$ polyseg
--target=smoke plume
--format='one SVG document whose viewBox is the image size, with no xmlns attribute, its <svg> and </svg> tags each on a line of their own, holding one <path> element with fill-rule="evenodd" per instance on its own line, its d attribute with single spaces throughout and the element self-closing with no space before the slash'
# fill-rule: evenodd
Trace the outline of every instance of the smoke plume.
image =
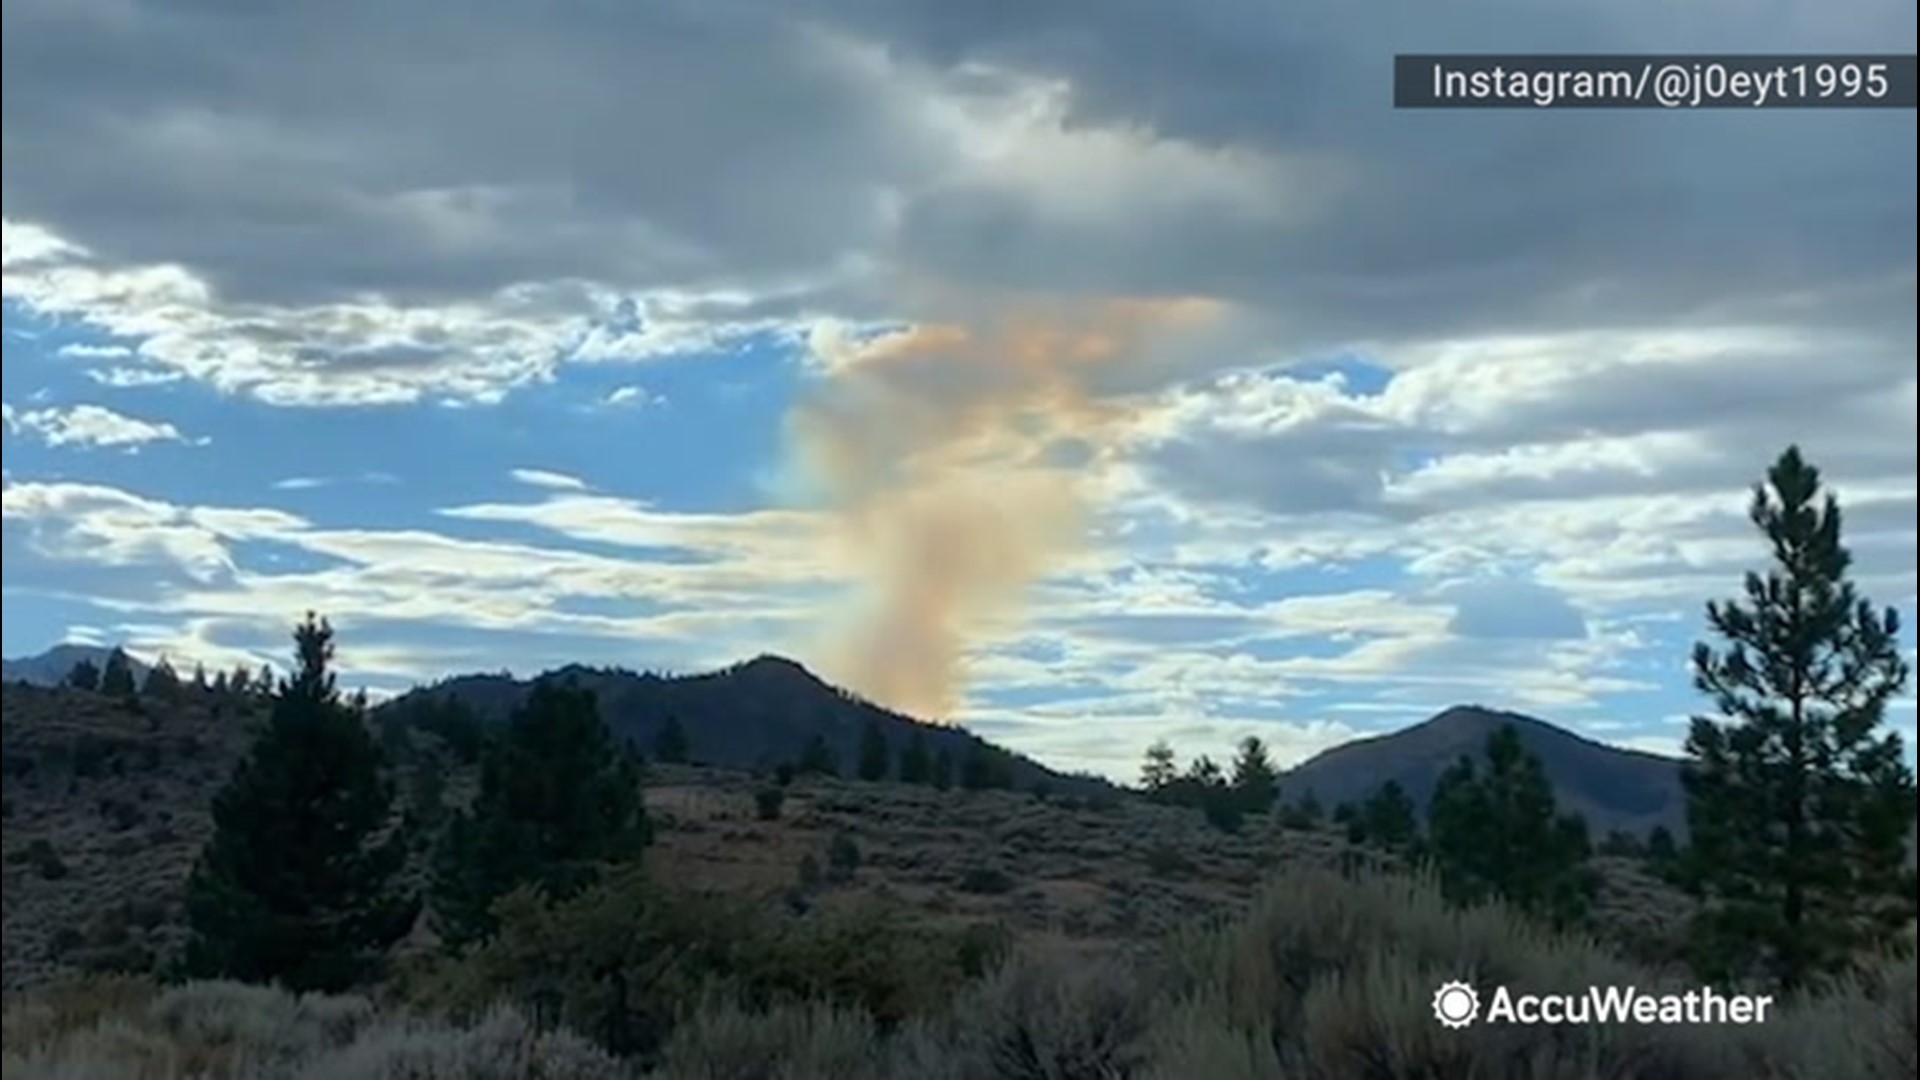
<svg viewBox="0 0 1920 1080">
<path fill-rule="evenodd" d="M 1100 398 L 1089 386 L 1095 372 L 1147 361 L 1173 337 L 1211 319 L 1215 305 L 1199 300 L 1131 300 L 1069 305 L 1034 305 L 937 322 L 859 341 L 830 336 L 815 341 L 815 353 L 828 372 L 820 392 L 789 417 L 800 466 L 837 516 L 849 566 L 866 588 L 856 619 L 830 647 L 828 666 L 837 678 L 877 701 L 925 719 L 949 720 L 961 706 L 965 657 L 974 641 L 1011 624 L 1027 588 L 1086 545 L 1091 510 L 1089 480 L 1117 449 L 1130 413 L 1121 402 Z"/>
</svg>

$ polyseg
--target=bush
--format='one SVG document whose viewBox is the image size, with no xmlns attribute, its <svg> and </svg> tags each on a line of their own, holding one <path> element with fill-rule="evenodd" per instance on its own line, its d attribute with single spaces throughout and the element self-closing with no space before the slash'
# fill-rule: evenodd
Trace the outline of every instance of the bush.
<svg viewBox="0 0 1920 1080">
<path fill-rule="evenodd" d="M 457 1027 L 441 1019 L 407 1016 L 376 1019 L 368 1002 L 358 997 L 296 996 L 274 989 L 223 982 L 189 983 L 155 997 L 151 985 L 139 980 L 92 980 L 63 991 L 43 991 L 28 1002 L 8 1004 L 4 1066 L 7 1077 L 280 1077 L 321 1080 L 350 1077 L 377 1080 L 615 1080 L 629 1075 L 617 1062 L 573 1033 L 541 1032 L 512 1009 L 489 1009 L 470 1027 Z"/>
<path fill-rule="evenodd" d="M 968 869 L 961 876 L 956 885 L 961 891 L 979 895 L 997 895 L 1006 893 L 1014 889 L 1015 883 L 1011 876 L 999 868 L 982 866 Z"/>
<path fill-rule="evenodd" d="M 471 1014 L 502 998 L 526 1011 L 538 1022 L 561 1022 L 616 1053 L 653 1057 L 664 1047 L 668 1036 L 692 1011 L 721 998 L 750 1010 L 800 1002 L 860 1009 L 884 1027 L 933 1010 L 965 980 L 962 935 L 908 923 L 893 909 L 862 906 L 792 919 L 742 899 L 661 888 L 631 867 L 575 898 L 550 907 L 529 890 L 518 890 L 497 905 L 502 928 L 495 938 L 428 974 L 415 991 L 418 1002 Z"/>
<path fill-rule="evenodd" d="M 786 795 L 782 787 L 765 787 L 756 791 L 755 796 L 756 817 L 762 821 L 774 821 L 780 818 Z"/>
<path fill-rule="evenodd" d="M 835 834 L 828 846 L 828 879 L 835 884 L 845 884 L 852 881 L 862 861 L 861 853 L 857 844 L 849 833 L 843 831 Z"/>
<path fill-rule="evenodd" d="M 36 838 L 23 849 L 18 849 L 9 857 L 9 861 L 25 864 L 32 867 L 45 880 L 58 880 L 68 876 L 69 869 L 48 840 L 44 838 Z"/>
</svg>

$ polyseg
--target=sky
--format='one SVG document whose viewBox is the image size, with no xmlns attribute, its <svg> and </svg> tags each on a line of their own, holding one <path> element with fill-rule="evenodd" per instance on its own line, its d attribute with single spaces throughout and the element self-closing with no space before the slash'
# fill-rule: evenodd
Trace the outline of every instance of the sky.
<svg viewBox="0 0 1920 1080">
<path fill-rule="evenodd" d="M 1914 6 L 1879 0 L 1334 2 L 715 0 L 327 4 L 9 0 L 0 16 L 0 175 L 4 189 L 4 653 L 18 657 L 65 640 L 115 642 L 180 663 L 284 663 L 293 621 L 315 609 L 336 623 L 344 681 L 385 693 L 450 674 L 590 663 L 683 673 L 779 652 L 888 705 L 972 729 L 1052 764 L 1130 778 L 1150 740 L 1217 756 L 1257 733 L 1283 763 L 1465 703 L 1522 711 L 1619 745 L 1674 752 L 1701 706 L 1687 668 L 1707 600 L 1731 595 L 1768 552 L 1745 515 L 1751 486 L 1788 442 L 1799 443 L 1841 497 L 1861 588 L 1915 617 L 1915 127 L 1912 111 L 1392 111 L 1394 52 L 1913 51 Z M 1912 747 L 1912 693 L 1889 713 Z"/>
</svg>

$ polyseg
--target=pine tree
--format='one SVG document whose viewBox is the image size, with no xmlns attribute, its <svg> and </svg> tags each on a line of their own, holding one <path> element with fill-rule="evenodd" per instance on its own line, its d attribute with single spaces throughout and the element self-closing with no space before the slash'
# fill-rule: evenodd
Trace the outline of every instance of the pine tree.
<svg viewBox="0 0 1920 1080">
<path fill-rule="evenodd" d="M 204 664 L 197 662 L 194 667 L 191 683 L 194 692 L 205 694 L 210 688 Z"/>
<path fill-rule="evenodd" d="M 1174 750 L 1164 738 L 1151 743 L 1146 750 L 1141 771 L 1141 788 L 1150 795 L 1163 791 L 1176 781 L 1178 773 Z"/>
<path fill-rule="evenodd" d="M 514 712 L 502 737 L 487 746 L 482 763 L 480 789 L 471 810 L 454 815 L 435 858 L 433 903 L 436 926 L 450 943 L 459 945 L 489 936 L 497 927 L 492 908 L 494 901 L 522 884 L 535 886 L 552 899 L 566 898 L 597 881 L 606 865 L 635 859 L 652 837 L 641 795 L 637 757 L 618 748 L 600 716 L 595 697 L 590 691 L 554 680 L 540 680 Z"/>
<path fill-rule="evenodd" d="M 908 784 L 926 784 L 932 779 L 932 757 L 923 731 L 916 727 L 910 736 L 907 745 L 900 753 L 898 769 L 900 782 Z"/>
<path fill-rule="evenodd" d="M 1238 754 L 1233 764 L 1231 784 L 1235 796 L 1245 813 L 1268 813 L 1278 796 L 1278 771 L 1273 765 L 1264 743 L 1256 736 L 1248 736 L 1240 744 Z"/>
<path fill-rule="evenodd" d="M 226 682 L 226 689 L 232 694 L 239 697 L 249 697 L 253 691 L 253 677 L 251 671 L 245 664 L 235 666 Z"/>
<path fill-rule="evenodd" d="M 977 740 L 969 740 L 961 762 L 959 778 L 962 789 L 971 791 L 984 790 L 993 786 L 992 766 L 988 758 L 988 751 L 984 744 Z"/>
<path fill-rule="evenodd" d="M 405 857 L 404 835 L 391 829 L 392 790 L 383 777 L 379 748 L 362 719 L 341 702 L 332 673 L 333 630 L 310 615 L 295 631 L 298 671 L 274 699 L 270 722 L 213 803 L 215 831 L 189 878 L 187 902 L 191 930 L 184 962 L 188 975 L 281 983 L 295 990 L 338 991 L 377 973 L 385 949 L 409 930 L 418 912 L 418 900 L 394 887 Z"/>
<path fill-rule="evenodd" d="M 66 679 L 68 685 L 77 689 L 92 691 L 98 690 L 101 677 L 100 669 L 90 660 L 83 659 L 77 662 L 70 670 Z"/>
<path fill-rule="evenodd" d="M 889 745 L 877 721 L 869 719 L 863 730 L 857 765 L 857 775 L 862 781 L 875 782 L 882 781 L 887 777 L 890 761 Z"/>
<path fill-rule="evenodd" d="M 1707 604 L 1707 624 L 1723 645 L 1697 644 L 1693 656 L 1696 684 L 1713 702 L 1720 718 L 1694 718 L 1685 771 L 1690 839 L 1685 876 L 1705 903 L 1695 923 L 1696 959 L 1703 973 L 1714 977 L 1760 967 L 1789 993 L 1848 965 L 1857 951 L 1914 918 L 1915 882 L 1905 858 L 1915 818 L 1915 783 L 1899 735 L 1881 730 L 1888 702 L 1905 687 L 1910 671 L 1900 652 L 1896 611 L 1876 612 L 1847 577 L 1852 558 L 1841 537 L 1842 516 L 1836 498 L 1823 492 L 1819 471 L 1790 446 L 1754 490 L 1748 516 L 1772 549 L 1773 566 L 1745 577 L 1745 599 Z"/>
<path fill-rule="evenodd" d="M 165 657 L 160 657 L 149 670 L 141 688 L 141 695 L 160 701 L 169 702 L 178 700 L 181 695 L 181 683 L 174 669 Z"/>
<path fill-rule="evenodd" d="M 1416 846 L 1419 831 L 1416 808 L 1411 798 L 1397 781 L 1388 780 L 1359 806 L 1348 829 L 1349 839 L 1370 844 L 1393 853 L 1410 853 Z"/>
<path fill-rule="evenodd" d="M 122 649 L 116 647 L 110 653 L 100 676 L 99 685 L 100 692 L 117 697 L 133 696 L 138 692 L 130 658 Z"/>
<path fill-rule="evenodd" d="M 1429 810 L 1429 844 L 1447 896 L 1457 903 L 1473 903 L 1497 896 L 1525 912 L 1559 924 L 1575 923 L 1585 916 L 1597 882 L 1587 863 L 1592 851 L 1583 819 L 1558 812 L 1551 786 L 1538 759 L 1526 751 L 1514 726 L 1504 724 L 1486 743 L 1487 772 L 1482 776 L 1472 758 L 1463 757 L 1438 779 Z"/>
<path fill-rule="evenodd" d="M 656 735 L 652 747 L 653 760 L 663 764 L 686 764 L 691 751 L 688 734 L 677 716 L 669 715 Z"/>
<path fill-rule="evenodd" d="M 815 733 L 804 746 L 796 765 L 797 773 L 837 777 L 839 773 L 838 760 L 822 734 Z"/>
</svg>

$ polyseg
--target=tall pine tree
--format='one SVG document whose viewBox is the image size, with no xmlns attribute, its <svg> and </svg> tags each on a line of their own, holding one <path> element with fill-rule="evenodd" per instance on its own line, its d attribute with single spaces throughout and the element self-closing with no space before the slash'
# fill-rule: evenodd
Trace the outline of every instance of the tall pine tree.
<svg viewBox="0 0 1920 1080">
<path fill-rule="evenodd" d="M 436 928 L 455 946 L 490 935 L 496 927 L 492 903 L 518 885 L 529 884 L 560 900 L 594 883 L 606 865 L 636 858 L 652 836 L 642 801 L 638 757 L 617 745 L 600 717 L 593 692 L 551 679 L 537 682 L 524 703 L 513 714 L 503 737 L 488 744 L 482 762 L 480 790 L 470 811 L 454 815 L 435 858 L 433 903 Z"/>
<path fill-rule="evenodd" d="M 395 887 L 405 857 L 404 836 L 391 828 L 392 791 L 383 774 L 381 752 L 361 716 L 341 701 L 332 671 L 333 630 L 310 614 L 295 630 L 297 673 L 277 689 L 269 724 L 212 805 L 215 831 L 189 878 L 187 901 L 191 934 L 184 959 L 188 975 L 279 983 L 296 990 L 338 991 L 376 974 L 386 949 L 410 929 L 419 910 L 418 900 Z"/>
<path fill-rule="evenodd" d="M 1887 703 L 1905 686 L 1910 670 L 1900 654 L 1896 611 L 1876 612 L 1847 577 L 1852 559 L 1841 538 L 1842 517 L 1836 498 L 1822 490 L 1819 472 L 1790 446 L 1755 488 L 1748 516 L 1767 539 L 1773 565 L 1745 577 L 1745 599 L 1708 604 L 1705 614 L 1719 647 L 1702 641 L 1692 655 L 1696 683 L 1720 715 L 1694 718 L 1687 746 L 1686 784 L 1691 845 L 1684 877 L 1705 902 L 1695 924 L 1696 957 L 1705 975 L 1765 973 L 1788 992 L 1847 964 L 1857 950 L 1914 918 L 1915 883 L 1905 859 L 1915 813 L 1915 782 L 1898 735 L 1882 730 Z"/>
</svg>

